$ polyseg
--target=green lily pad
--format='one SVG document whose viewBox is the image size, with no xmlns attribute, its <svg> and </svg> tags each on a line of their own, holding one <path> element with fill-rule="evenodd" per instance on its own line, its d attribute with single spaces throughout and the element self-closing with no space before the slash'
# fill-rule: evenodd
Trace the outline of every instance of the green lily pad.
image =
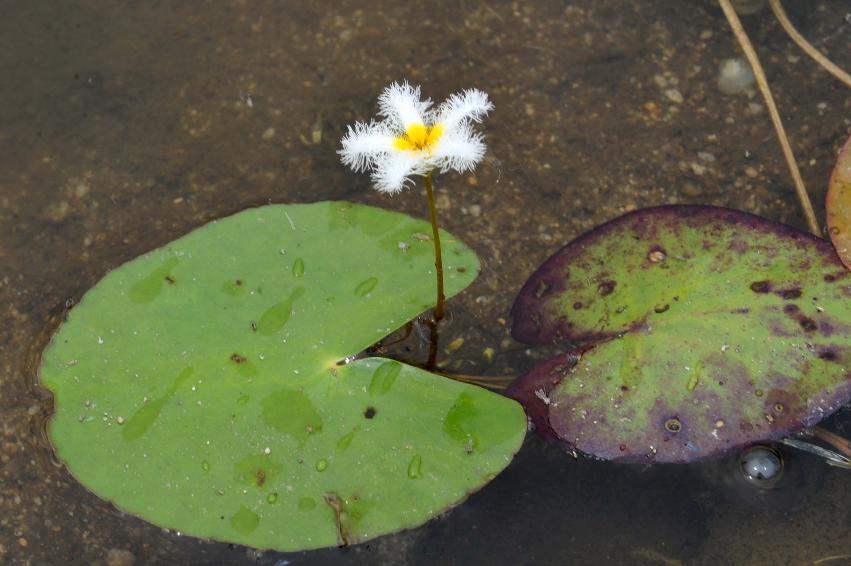
<svg viewBox="0 0 851 566">
<path fill-rule="evenodd" d="M 624 215 L 579 237 L 546 261 L 524 286 L 513 307 L 513 337 L 530 344 L 565 344 L 566 352 L 535 367 L 512 386 L 510 394 L 525 405 L 536 430 L 582 452 L 611 460 L 649 462 L 686 462 L 722 454 L 751 443 L 777 439 L 795 433 L 832 413 L 851 398 L 851 278 L 828 242 L 780 224 L 745 213 L 722 208 L 698 206 L 662 206 Z"/>
<path fill-rule="evenodd" d="M 248 210 L 209 224 L 108 274 L 75 306 L 45 352 L 39 374 L 44 385 L 54 393 L 56 409 L 48 430 L 57 452 L 73 474 L 94 493 L 151 522 L 195 536 L 287 551 L 354 543 L 422 523 L 458 503 L 501 471 L 519 448 L 527 425 L 521 407 L 512 400 L 390 360 L 367 358 L 337 365 L 433 305 L 433 244 L 422 237 L 430 226 L 400 214 L 338 201 L 304 205 L 277 205 Z M 476 277 L 479 264 L 473 252 L 445 233 L 446 295 L 458 293 Z"/>
<path fill-rule="evenodd" d="M 830 180 L 826 200 L 827 221 L 829 228 L 830 238 L 834 245 L 837 253 L 844 264 L 851 269 L 851 136 L 849 138 L 840 152 Z"/>
</svg>

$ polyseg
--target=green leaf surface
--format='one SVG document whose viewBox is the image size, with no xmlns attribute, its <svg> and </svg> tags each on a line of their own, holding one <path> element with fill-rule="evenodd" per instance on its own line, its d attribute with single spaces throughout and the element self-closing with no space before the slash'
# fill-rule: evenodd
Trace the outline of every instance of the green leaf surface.
<svg viewBox="0 0 851 566">
<path fill-rule="evenodd" d="M 830 239 L 833 243 L 840 258 L 847 267 L 851 268 L 851 137 L 849 137 L 839 154 L 830 179 L 826 200 L 826 208 Z"/>
<path fill-rule="evenodd" d="M 458 503 L 501 471 L 521 445 L 526 423 L 521 407 L 511 400 L 395 361 L 367 358 L 337 366 L 432 305 L 434 290 L 433 244 L 422 236 L 430 226 L 397 213 L 339 201 L 302 205 L 275 205 L 249 210 L 209 224 L 108 274 L 73 309 L 45 352 L 40 370 L 42 383 L 54 393 L 56 410 L 48 430 L 59 456 L 78 479 L 98 495 L 154 523 L 195 536 L 225 540 L 261 548 L 295 550 L 354 543 L 422 523 Z M 446 295 L 456 294 L 475 278 L 479 264 L 473 252 L 445 232 Z"/>
<path fill-rule="evenodd" d="M 722 454 L 750 443 L 776 439 L 796 432 L 832 413 L 851 398 L 851 278 L 827 242 L 777 223 L 734 210 L 697 206 L 668 206 L 642 210 L 620 217 L 578 238 L 550 258 L 528 281 L 513 306 L 515 339 L 532 344 L 560 344 L 577 346 L 535 368 L 513 385 L 511 394 L 525 404 L 537 430 L 583 452 L 607 459 L 629 461 L 685 462 Z"/>
</svg>

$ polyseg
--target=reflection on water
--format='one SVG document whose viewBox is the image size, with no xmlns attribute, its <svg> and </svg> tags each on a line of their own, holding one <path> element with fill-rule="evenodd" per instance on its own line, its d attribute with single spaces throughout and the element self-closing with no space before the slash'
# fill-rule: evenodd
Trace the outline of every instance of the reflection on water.
<svg viewBox="0 0 851 566">
<path fill-rule="evenodd" d="M 754 93 L 729 95 L 718 92 L 717 75 L 721 61 L 740 55 L 721 12 L 712 2 L 623 3 L 615 0 L 413 3 L 349 1 L 290 4 L 270 1 L 211 3 L 15 2 L 0 8 L 0 300 L 0 409 L 3 415 L 0 455 L 0 562 L 62 564 L 72 555 L 81 563 L 260 563 L 264 564 L 483 563 L 798 563 L 847 554 L 851 474 L 784 449 L 784 475 L 776 490 L 760 490 L 745 483 L 723 461 L 687 466 L 619 466 L 570 456 L 532 437 L 506 472 L 460 507 L 421 528 L 355 547 L 284 556 L 182 537 L 123 514 L 86 492 L 56 461 L 43 431 L 54 402 L 36 384 L 37 359 L 67 308 L 110 269 L 217 217 L 263 203 L 348 199 L 427 217 L 418 189 L 389 199 L 368 188 L 368 178 L 346 172 L 335 153 L 344 125 L 374 115 L 374 97 L 391 81 L 407 76 L 435 100 L 471 85 L 487 91 L 497 107 L 485 127 L 490 153 L 475 174 L 436 177 L 437 201 L 445 227 L 477 250 L 484 263 L 481 277 L 450 305 L 454 321 L 441 339 L 461 345 L 444 356 L 449 367 L 466 374 L 512 375 L 527 370 L 547 353 L 530 353 L 507 336 L 512 299 L 534 266 L 579 233 L 623 212 L 651 204 L 687 202 L 727 205 L 804 226 L 762 102 Z M 743 19 L 760 51 L 815 203 L 822 203 L 835 152 L 848 135 L 850 94 L 800 54 L 764 9 Z M 845 0 L 786 0 L 786 8 L 800 30 L 844 68 L 851 68 Z M 848 436 L 851 416 L 843 409 L 828 425 Z"/>
</svg>

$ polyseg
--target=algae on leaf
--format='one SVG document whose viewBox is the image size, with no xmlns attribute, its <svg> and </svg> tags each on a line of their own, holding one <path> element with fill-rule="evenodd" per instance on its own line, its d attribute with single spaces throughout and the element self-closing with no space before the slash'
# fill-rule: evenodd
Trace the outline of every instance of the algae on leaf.
<svg viewBox="0 0 851 566">
<path fill-rule="evenodd" d="M 394 361 L 366 357 L 341 366 L 338 362 L 372 344 L 432 305 L 432 245 L 415 237 L 429 226 L 398 213 L 342 202 L 327 202 L 301 205 L 274 205 L 248 210 L 207 225 L 106 275 L 71 312 L 44 354 L 40 372 L 42 383 L 54 393 L 56 410 L 48 429 L 58 454 L 75 476 L 96 494 L 149 521 L 191 535 L 287 551 L 354 543 L 420 524 L 466 498 L 504 468 L 523 441 L 526 423 L 522 410 L 513 400 Z M 445 233 L 448 294 L 456 294 L 474 279 L 480 266 L 473 252 Z"/>
<path fill-rule="evenodd" d="M 512 385 L 510 394 L 524 404 L 537 430 L 573 448 L 605 459 L 638 462 L 687 462 L 721 454 L 752 443 L 779 439 L 820 421 L 851 398 L 851 274 L 842 265 L 828 242 L 781 224 L 738 211 L 709 206 L 664 206 L 632 212 L 584 234 L 553 255 L 530 277 L 514 303 L 512 336 L 529 344 L 563 344 L 567 352 L 538 365 Z"/>
</svg>

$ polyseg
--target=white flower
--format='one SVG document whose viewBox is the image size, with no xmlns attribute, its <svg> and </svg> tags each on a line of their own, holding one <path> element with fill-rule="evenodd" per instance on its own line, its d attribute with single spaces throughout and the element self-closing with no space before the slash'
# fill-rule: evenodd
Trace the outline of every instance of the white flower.
<svg viewBox="0 0 851 566">
<path fill-rule="evenodd" d="M 374 184 L 378 191 L 392 194 L 401 191 L 411 175 L 425 175 L 437 169 L 443 172 L 453 169 L 462 173 L 473 169 L 483 157 L 486 149 L 483 135 L 473 131 L 473 122 L 479 122 L 493 107 L 486 93 L 476 89 L 470 89 L 454 94 L 435 109 L 431 109 L 431 99 L 420 101 L 420 89 L 403 82 L 390 84 L 379 98 L 379 113 L 385 120 L 367 123 L 359 122 L 349 128 L 342 140 L 343 149 L 338 151 L 343 163 L 356 171 L 371 171 Z"/>
</svg>

